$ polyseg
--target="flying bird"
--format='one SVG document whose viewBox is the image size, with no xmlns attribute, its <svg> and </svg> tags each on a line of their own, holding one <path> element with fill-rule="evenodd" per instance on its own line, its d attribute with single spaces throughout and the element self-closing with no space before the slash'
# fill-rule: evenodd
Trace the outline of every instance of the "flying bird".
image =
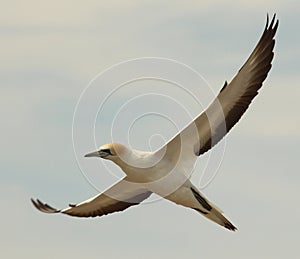
<svg viewBox="0 0 300 259">
<path fill-rule="evenodd" d="M 223 138 L 240 119 L 256 95 L 271 68 L 271 64 L 274 55 L 273 51 L 275 42 L 274 38 L 279 22 L 274 15 L 270 24 L 268 16 L 264 31 L 259 41 L 250 56 L 229 84 L 226 82 L 216 97 L 206 110 L 161 148 L 154 152 L 147 152 L 130 149 L 120 143 L 111 143 L 101 146 L 99 150 L 85 155 L 85 157 L 98 157 L 112 161 L 122 169 L 126 176 L 102 193 L 78 204 L 70 204 L 67 208 L 60 210 L 54 208 L 38 200 L 31 199 L 34 206 L 39 210 L 46 213 L 60 213 L 80 217 L 96 217 L 123 210 L 140 203 L 149 197 L 154 192 L 162 197 L 175 203 L 195 210 L 207 218 L 230 230 L 235 231 L 236 227 L 224 216 L 223 211 L 207 199 L 189 179 L 197 158 L 209 150 Z"/>
</svg>

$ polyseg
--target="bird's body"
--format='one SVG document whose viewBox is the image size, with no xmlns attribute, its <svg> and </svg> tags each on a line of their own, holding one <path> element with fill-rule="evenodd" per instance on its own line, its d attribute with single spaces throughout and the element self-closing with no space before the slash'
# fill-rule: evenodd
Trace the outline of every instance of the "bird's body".
<svg viewBox="0 0 300 259">
<path fill-rule="evenodd" d="M 196 210 L 207 218 L 230 230 L 236 230 L 235 226 L 226 219 L 222 211 L 213 204 L 191 183 L 190 179 L 197 157 L 206 152 L 221 140 L 227 133 L 240 119 L 258 92 L 271 67 L 271 62 L 273 58 L 274 38 L 278 25 L 278 20 L 275 24 L 275 14 L 269 26 L 268 19 L 263 35 L 251 55 L 230 83 L 226 82 L 216 98 L 204 113 L 195 118 L 189 125 L 174 137 L 162 148 L 154 152 L 139 151 L 130 149 L 119 143 L 112 143 L 101 146 L 99 150 L 86 155 L 86 157 L 99 157 L 110 160 L 120 167 L 126 175 L 125 177 L 102 193 L 93 198 L 62 210 L 57 210 L 37 200 L 32 200 L 35 207 L 41 211 L 54 214 L 59 212 L 73 216 L 86 217 L 102 216 L 116 211 L 120 211 L 137 204 L 148 198 L 153 192 L 160 196 L 177 204 Z"/>
<path fill-rule="evenodd" d="M 127 176 L 123 180 L 132 183 L 138 183 L 139 186 L 179 205 L 194 209 L 206 217 L 225 227 L 235 231 L 235 227 L 223 216 L 221 211 L 216 206 L 209 202 L 191 182 L 189 179 L 191 172 L 184 173 L 187 169 L 184 163 L 179 161 L 187 161 L 184 159 L 162 159 L 163 155 L 158 152 L 147 152 L 129 149 L 118 143 L 110 143 L 110 149 L 114 151 L 118 149 L 122 151 L 114 161 L 119 166 Z M 183 153 L 178 151 L 178 156 Z M 194 165 L 193 161 L 190 165 Z M 123 159 L 118 158 L 123 156 Z M 149 166 L 153 164 L 155 166 Z"/>
</svg>

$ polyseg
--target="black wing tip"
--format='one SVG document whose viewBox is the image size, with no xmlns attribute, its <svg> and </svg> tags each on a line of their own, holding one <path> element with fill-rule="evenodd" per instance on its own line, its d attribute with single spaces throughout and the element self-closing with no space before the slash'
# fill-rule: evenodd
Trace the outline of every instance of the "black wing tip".
<svg viewBox="0 0 300 259">
<path fill-rule="evenodd" d="M 267 19 L 266 23 L 265 30 L 271 30 L 275 32 L 273 33 L 275 33 L 278 27 L 279 23 L 279 19 L 276 19 L 276 14 L 277 13 L 274 13 L 271 21 L 269 25 L 269 15 L 267 12 Z M 276 21 L 276 22 L 274 25 L 275 19 Z"/>
<path fill-rule="evenodd" d="M 267 18 L 265 28 L 265 30 L 267 30 L 269 23 L 269 14 L 267 12 Z"/>
<path fill-rule="evenodd" d="M 42 212 L 47 213 L 58 213 L 61 211 L 59 210 L 58 210 L 52 207 L 47 204 L 42 202 L 38 199 L 34 200 L 35 199 L 31 198 L 31 201 L 35 208 Z"/>
</svg>

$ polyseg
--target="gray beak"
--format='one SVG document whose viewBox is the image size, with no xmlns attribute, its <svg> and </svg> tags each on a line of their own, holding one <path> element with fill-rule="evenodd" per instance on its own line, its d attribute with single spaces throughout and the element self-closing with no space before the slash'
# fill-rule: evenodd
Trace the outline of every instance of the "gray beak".
<svg viewBox="0 0 300 259">
<path fill-rule="evenodd" d="M 87 154 L 83 157 L 99 157 L 103 158 L 109 155 L 109 154 L 100 150 L 101 151 L 95 151 Z"/>
</svg>

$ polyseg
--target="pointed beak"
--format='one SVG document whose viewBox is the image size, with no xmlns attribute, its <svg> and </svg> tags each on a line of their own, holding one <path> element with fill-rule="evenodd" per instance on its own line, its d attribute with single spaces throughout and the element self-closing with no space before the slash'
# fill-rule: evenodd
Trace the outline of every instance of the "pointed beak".
<svg viewBox="0 0 300 259">
<path fill-rule="evenodd" d="M 99 151 L 96 151 L 89 153 L 84 156 L 85 157 L 100 157 Z"/>
<path fill-rule="evenodd" d="M 87 154 L 83 157 L 99 157 L 103 158 L 109 155 L 109 154 L 100 150 L 101 151 L 95 151 Z"/>
</svg>

